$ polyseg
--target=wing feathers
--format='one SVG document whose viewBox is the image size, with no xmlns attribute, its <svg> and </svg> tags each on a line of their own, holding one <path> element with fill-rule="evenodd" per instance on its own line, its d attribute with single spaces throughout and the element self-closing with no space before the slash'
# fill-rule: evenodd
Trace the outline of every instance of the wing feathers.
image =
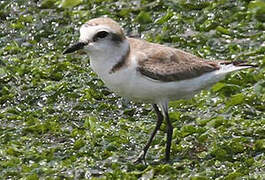
<svg viewBox="0 0 265 180">
<path fill-rule="evenodd" d="M 205 73 L 220 69 L 218 64 L 214 62 L 204 60 L 191 54 L 185 52 L 180 50 L 159 45 L 155 44 L 152 44 L 153 48 L 142 49 L 141 51 L 144 55 L 139 59 L 142 59 L 138 61 L 138 70 L 141 74 L 153 79 L 166 82 L 176 81 L 193 78 L 201 75 Z"/>
<path fill-rule="evenodd" d="M 178 81 L 198 77 L 206 73 L 218 70 L 225 65 L 231 64 L 234 66 L 254 67 L 256 65 L 250 65 L 240 61 L 231 62 L 227 61 L 218 61 L 220 60 L 212 61 L 208 61 L 181 50 L 164 46 L 159 44 L 149 43 L 149 42 L 132 38 L 129 38 L 131 48 L 133 51 L 132 53 L 135 55 L 138 63 L 137 71 L 143 75 L 155 80 L 166 82 Z"/>
</svg>

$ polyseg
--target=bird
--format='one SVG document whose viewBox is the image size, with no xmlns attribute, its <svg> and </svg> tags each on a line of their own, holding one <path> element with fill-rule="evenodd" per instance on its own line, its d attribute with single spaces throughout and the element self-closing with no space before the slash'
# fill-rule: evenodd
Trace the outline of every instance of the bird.
<svg viewBox="0 0 265 180">
<path fill-rule="evenodd" d="M 224 79 L 228 73 L 256 66 L 241 61 L 207 60 L 196 56 L 192 54 L 179 49 L 156 43 L 149 42 L 143 39 L 126 36 L 119 23 L 112 19 L 107 17 L 97 17 L 89 20 L 80 27 L 80 34 L 79 41 L 69 46 L 62 54 L 72 53 L 79 50 L 85 51 L 89 56 L 91 68 L 103 81 L 108 88 L 121 96 L 133 100 L 152 104 L 154 110 L 157 116 L 156 125 L 143 149 L 137 157 L 134 162 L 146 162 L 145 158 L 148 150 L 151 145 L 153 140 L 163 121 L 166 121 L 166 143 L 164 160 L 170 163 L 170 152 L 172 140 L 173 128 L 168 111 L 168 103 L 175 100 L 191 98 L 202 90 L 210 87 L 219 81 Z"/>
</svg>

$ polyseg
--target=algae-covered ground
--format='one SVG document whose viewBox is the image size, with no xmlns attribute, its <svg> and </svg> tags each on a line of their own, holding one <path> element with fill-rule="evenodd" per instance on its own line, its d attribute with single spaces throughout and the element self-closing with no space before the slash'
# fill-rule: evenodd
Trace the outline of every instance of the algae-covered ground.
<svg viewBox="0 0 265 180">
<path fill-rule="evenodd" d="M 265 179 L 265 0 L 259 0 L 216 0 L 212 1 L 204 0 L 197 1 L 193 0 L 158 0 L 154 1 L 142 0 L 122 0 L 118 1 L 86 0 L 67 1 L 49 0 L 37 1 L 5 0 L 0 2 L 0 173 L 0 179 L 159 179 L 191 179 L 195 180 L 214 179 Z M 245 60 L 259 67 L 231 74 L 223 81 L 215 85 L 207 91 L 203 91 L 190 100 L 178 100 L 170 104 L 170 116 L 174 127 L 171 164 L 163 164 L 165 146 L 165 126 L 164 124 L 154 140 L 147 156 L 147 164 L 133 164 L 132 161 L 140 152 L 155 125 L 155 114 L 149 104 L 136 104 L 111 93 L 90 69 L 88 56 L 78 53 L 67 55 L 62 55 L 63 50 L 78 39 L 80 26 L 89 19 L 104 15 L 113 18 L 120 23 L 128 35 L 140 37 L 149 41 L 164 44 L 185 50 L 203 58 L 229 60 Z"/>
</svg>

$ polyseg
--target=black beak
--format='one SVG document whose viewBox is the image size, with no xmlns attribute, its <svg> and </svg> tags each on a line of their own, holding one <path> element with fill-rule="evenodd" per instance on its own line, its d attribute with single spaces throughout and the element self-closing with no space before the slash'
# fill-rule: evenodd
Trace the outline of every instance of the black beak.
<svg viewBox="0 0 265 180">
<path fill-rule="evenodd" d="M 66 54 L 74 52 L 78 50 L 83 49 L 84 46 L 88 44 L 84 42 L 79 42 L 75 44 L 66 49 L 63 53 L 64 54 Z"/>
</svg>

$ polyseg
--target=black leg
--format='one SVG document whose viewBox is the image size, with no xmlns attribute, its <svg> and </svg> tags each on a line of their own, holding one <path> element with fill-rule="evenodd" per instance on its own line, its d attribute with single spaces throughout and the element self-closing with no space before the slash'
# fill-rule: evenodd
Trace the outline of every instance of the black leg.
<svg viewBox="0 0 265 180">
<path fill-rule="evenodd" d="M 169 118 L 168 112 L 167 111 L 163 112 L 165 113 L 165 117 L 167 125 L 167 141 L 165 155 L 165 160 L 167 163 L 170 159 L 170 152 L 172 137 L 173 131 L 173 127 Z"/>
<path fill-rule="evenodd" d="M 153 139 L 157 132 L 159 130 L 163 120 L 163 116 L 161 112 L 159 110 L 158 106 L 155 104 L 153 104 L 153 107 L 157 115 L 157 121 L 156 126 L 152 133 L 151 134 L 151 135 L 147 143 L 143 149 L 143 150 L 135 161 L 135 162 L 139 162 L 144 161 L 145 163 L 145 157 L 148 150 L 151 144 Z"/>
</svg>

